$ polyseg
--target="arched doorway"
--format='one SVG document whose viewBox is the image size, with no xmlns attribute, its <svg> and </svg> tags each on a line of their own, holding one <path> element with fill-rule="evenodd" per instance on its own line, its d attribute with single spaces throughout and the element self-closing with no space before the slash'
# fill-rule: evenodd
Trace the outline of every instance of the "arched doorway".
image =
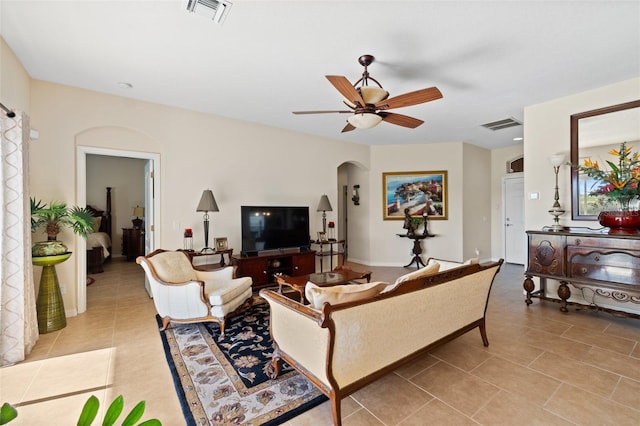
<svg viewBox="0 0 640 426">
<path fill-rule="evenodd" d="M 151 152 L 155 142 L 146 135 L 131 129 L 116 127 L 102 127 L 88 129 L 76 135 L 76 189 L 78 205 L 86 205 L 87 178 L 87 155 L 95 155 L 141 159 L 146 161 L 145 174 L 145 203 L 146 251 L 152 251 L 160 245 L 160 235 L 155 230 L 154 223 L 159 223 L 160 215 L 161 174 L 160 169 L 160 154 Z M 76 277 L 77 275 L 77 313 L 86 312 L 86 283 L 86 255 L 78 257 Z M 86 253 L 86 241 L 78 236 L 76 243 L 77 250 L 82 253 Z"/>
<path fill-rule="evenodd" d="M 338 196 L 338 239 L 346 240 L 346 256 L 351 262 L 364 263 L 370 259 L 369 246 L 369 233 L 368 229 L 370 209 L 369 204 L 369 170 L 359 162 L 344 162 L 337 169 L 338 177 L 337 181 L 338 185 L 337 191 Z M 354 188 L 357 184 L 359 200 L 357 204 L 353 201 Z"/>
</svg>

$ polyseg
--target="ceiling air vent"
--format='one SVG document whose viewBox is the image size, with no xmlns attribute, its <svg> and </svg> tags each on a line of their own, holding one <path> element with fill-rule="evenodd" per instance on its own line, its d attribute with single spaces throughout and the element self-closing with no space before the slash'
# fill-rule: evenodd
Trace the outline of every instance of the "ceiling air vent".
<svg viewBox="0 0 640 426">
<path fill-rule="evenodd" d="M 228 13 L 232 5 L 231 2 L 223 0 L 188 0 L 187 9 L 189 11 L 213 20 L 215 23 L 222 24 Z"/>
<path fill-rule="evenodd" d="M 494 131 L 521 125 L 522 123 L 518 121 L 512 117 L 510 118 L 492 122 L 483 124 L 481 126 Z"/>
</svg>

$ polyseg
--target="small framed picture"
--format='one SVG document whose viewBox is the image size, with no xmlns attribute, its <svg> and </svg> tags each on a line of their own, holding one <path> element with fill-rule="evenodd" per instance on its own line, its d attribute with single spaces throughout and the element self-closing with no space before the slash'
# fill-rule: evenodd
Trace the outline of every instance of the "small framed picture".
<svg viewBox="0 0 640 426">
<path fill-rule="evenodd" d="M 328 241 L 326 232 L 319 231 L 317 234 L 318 236 L 317 240 L 319 241 L 317 242 L 326 242 Z"/>
<path fill-rule="evenodd" d="M 215 244 L 216 250 L 227 250 L 228 248 L 228 241 L 226 237 L 218 237 L 220 238 L 215 238 Z"/>
</svg>

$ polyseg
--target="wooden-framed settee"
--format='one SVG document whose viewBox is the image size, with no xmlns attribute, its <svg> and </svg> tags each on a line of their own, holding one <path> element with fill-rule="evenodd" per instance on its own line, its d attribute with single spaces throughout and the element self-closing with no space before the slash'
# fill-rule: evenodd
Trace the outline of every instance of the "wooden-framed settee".
<svg viewBox="0 0 640 426">
<path fill-rule="evenodd" d="M 262 289 L 259 294 L 269 302 L 271 310 L 270 325 L 275 348 L 272 362 L 276 377 L 279 373 L 279 360 L 284 360 L 305 376 L 330 398 L 334 424 L 341 425 L 340 403 L 341 399 L 433 349 L 475 328 L 479 328 L 483 344 L 488 347 L 485 323 L 485 316 L 491 285 L 504 260 L 484 264 L 456 264 L 446 262 L 449 269 L 420 276 L 420 270 L 408 275 L 409 279 L 395 283 L 389 290 L 365 299 L 335 304 L 324 303 L 319 309 L 302 304 L 272 290 Z M 424 269 L 430 268 L 432 261 Z"/>
</svg>

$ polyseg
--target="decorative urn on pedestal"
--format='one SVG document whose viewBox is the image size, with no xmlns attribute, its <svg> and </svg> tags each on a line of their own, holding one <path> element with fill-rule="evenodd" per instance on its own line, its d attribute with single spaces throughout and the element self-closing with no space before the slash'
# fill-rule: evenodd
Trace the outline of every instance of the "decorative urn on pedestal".
<svg viewBox="0 0 640 426">
<path fill-rule="evenodd" d="M 61 329 L 66 326 L 66 319 L 63 299 L 55 266 L 67 260 L 72 254 L 63 243 L 57 240 L 57 236 L 62 226 L 68 226 L 77 234 L 85 238 L 93 229 L 94 220 L 92 212 L 85 208 L 75 207 L 69 207 L 63 202 L 52 202 L 48 205 L 44 204 L 31 198 L 31 227 L 33 232 L 41 226 L 45 226 L 48 237 L 47 241 L 39 242 L 32 247 L 32 265 L 43 267 L 42 271 L 36 305 L 39 333 L 44 334 Z"/>
<path fill-rule="evenodd" d="M 613 149 L 609 153 L 617 158 L 617 162 L 606 161 L 610 170 L 602 170 L 597 162 L 589 158 L 585 160 L 583 165 L 577 166 L 578 170 L 586 174 L 597 182 L 589 195 L 601 197 L 611 209 L 605 208 L 599 215 L 598 220 L 601 225 L 609 228 L 611 234 L 640 234 L 640 154 L 636 152 L 632 153 L 632 146 L 627 146 L 623 141 L 619 150 Z"/>
</svg>

